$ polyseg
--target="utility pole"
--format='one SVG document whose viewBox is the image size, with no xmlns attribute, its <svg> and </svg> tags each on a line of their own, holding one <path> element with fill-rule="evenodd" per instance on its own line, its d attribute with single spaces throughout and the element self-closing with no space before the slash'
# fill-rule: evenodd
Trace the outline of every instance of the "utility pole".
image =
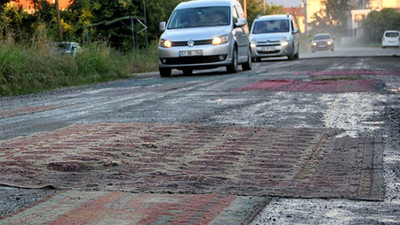
<svg viewBox="0 0 400 225">
<path fill-rule="evenodd" d="M 263 0 L 263 13 L 266 14 L 266 0 Z"/>
<path fill-rule="evenodd" d="M 58 31 L 59 41 L 63 41 L 63 32 L 62 30 L 61 19 L 59 5 L 59 0 L 55 0 L 55 4 L 57 17 L 58 27 Z"/>
<path fill-rule="evenodd" d="M 147 27 L 147 19 L 146 4 L 146 0 L 143 0 L 144 14 L 144 23 Z M 145 35 L 146 49 L 148 46 L 148 34 L 146 29 Z"/>
<path fill-rule="evenodd" d="M 245 17 L 247 18 L 247 0 L 242 0 L 244 1 L 243 5 Z"/>
</svg>

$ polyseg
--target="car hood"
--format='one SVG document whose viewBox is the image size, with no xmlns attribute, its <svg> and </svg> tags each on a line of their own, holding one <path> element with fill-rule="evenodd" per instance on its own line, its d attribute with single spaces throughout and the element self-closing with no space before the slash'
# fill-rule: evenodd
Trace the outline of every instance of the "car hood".
<svg viewBox="0 0 400 225">
<path fill-rule="evenodd" d="M 286 37 L 289 41 L 290 37 L 290 34 L 286 33 L 265 33 L 263 34 L 251 34 L 250 38 L 258 42 L 276 42 L 281 40 Z"/>
<path fill-rule="evenodd" d="M 169 29 L 164 32 L 161 36 L 161 40 L 162 39 L 173 41 L 178 41 L 199 40 L 209 40 L 217 36 L 225 35 L 230 33 L 231 26 L 220 26 L 214 27 L 216 26 L 213 27 L 203 27 L 195 28 L 173 29 Z"/>
<path fill-rule="evenodd" d="M 319 40 L 312 40 L 312 42 L 326 42 L 330 41 L 333 42 L 333 39 L 321 39 Z"/>
</svg>

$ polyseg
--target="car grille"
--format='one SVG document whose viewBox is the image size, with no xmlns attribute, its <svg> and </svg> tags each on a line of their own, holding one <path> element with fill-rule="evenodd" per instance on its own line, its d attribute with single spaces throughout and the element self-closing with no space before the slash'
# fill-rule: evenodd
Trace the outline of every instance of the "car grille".
<svg viewBox="0 0 400 225">
<path fill-rule="evenodd" d="M 280 44 L 257 44 L 256 47 L 263 47 L 276 46 L 280 46 Z"/>
<path fill-rule="evenodd" d="M 317 42 L 317 47 L 320 47 L 321 45 L 325 47 L 327 46 L 327 41 L 319 41 L 321 42 Z"/>
<path fill-rule="evenodd" d="M 270 44 L 266 44 L 268 43 L 266 42 L 262 44 L 261 43 L 263 42 L 257 42 L 259 43 L 255 46 L 258 47 L 277 47 L 281 46 L 279 41 L 274 43 L 268 42 Z M 271 51 L 267 51 L 257 50 L 257 53 L 260 54 L 275 54 L 280 52 L 280 50 Z"/>
<path fill-rule="evenodd" d="M 277 51 L 270 51 L 266 52 L 262 51 L 257 51 L 257 53 L 262 54 L 275 54 L 280 52 L 280 50 L 275 50 Z"/>
<path fill-rule="evenodd" d="M 228 55 L 216 55 L 214 56 L 199 56 L 187 57 L 169 58 L 161 59 L 161 62 L 164 64 L 174 65 L 189 64 L 200 64 L 209 63 L 218 62 L 226 60 L 227 56 Z M 220 56 L 223 56 L 223 58 L 221 61 Z"/>
<path fill-rule="evenodd" d="M 212 40 L 196 40 L 198 41 L 194 41 L 194 46 L 199 45 L 207 45 L 212 44 Z M 175 42 L 172 42 L 172 47 L 187 46 L 188 46 L 188 41 L 179 41 Z"/>
<path fill-rule="evenodd" d="M 280 41 L 259 41 L 258 40 L 257 45 L 267 46 L 274 45 L 280 45 Z"/>
</svg>

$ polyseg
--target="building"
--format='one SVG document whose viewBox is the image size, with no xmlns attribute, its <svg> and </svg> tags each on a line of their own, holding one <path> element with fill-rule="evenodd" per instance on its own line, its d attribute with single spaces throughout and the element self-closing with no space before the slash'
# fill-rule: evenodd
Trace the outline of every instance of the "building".
<svg viewBox="0 0 400 225">
<path fill-rule="evenodd" d="M 285 14 L 289 14 L 293 16 L 295 18 L 297 25 L 299 28 L 301 33 L 304 33 L 306 28 L 306 22 L 304 14 L 304 11 L 302 7 L 291 7 L 289 8 L 283 8 L 282 12 L 281 13 Z"/>
<path fill-rule="evenodd" d="M 400 0 L 350 0 L 350 4 L 353 9 L 368 9 L 375 10 L 379 11 L 385 8 L 391 8 L 400 9 Z"/>
<path fill-rule="evenodd" d="M 379 11 L 385 8 L 391 8 L 400 9 L 400 0 L 368 0 L 370 1 L 365 0 L 366 4 L 366 8 L 370 8 L 372 10 L 377 10 Z"/>
<path fill-rule="evenodd" d="M 350 0 L 350 4 L 352 8 L 347 14 L 347 23 L 349 32 L 348 36 L 355 37 L 362 35 L 363 31 L 361 27 L 363 20 L 367 17 L 370 12 L 375 10 L 379 11 L 388 8 L 393 8 L 400 12 L 400 0 Z"/>
<path fill-rule="evenodd" d="M 349 32 L 349 36 L 358 36 L 362 34 L 361 24 L 363 20 L 371 11 L 375 10 L 379 11 L 385 8 L 394 8 L 400 12 L 400 0 L 349 0 L 349 4 L 352 10 L 347 12 L 347 23 Z M 303 0 L 302 5 L 304 9 L 304 14 L 306 19 L 305 26 L 306 26 L 305 30 L 309 32 L 311 28 L 306 25 L 309 24 L 313 21 L 314 14 L 324 9 L 325 7 L 321 0 Z"/>
<path fill-rule="evenodd" d="M 33 4 L 32 0 L 20 0 L 16 1 L 11 1 L 9 4 L 13 5 L 11 6 L 21 7 L 27 12 L 31 14 L 35 12 L 34 4 Z M 65 10 L 66 9 L 72 4 L 73 0 L 58 0 L 59 2 L 59 7 L 61 10 Z M 55 4 L 55 0 L 46 0 L 51 4 Z"/>
<path fill-rule="evenodd" d="M 302 7 L 303 5 L 305 20 L 306 18 L 305 24 L 305 28 L 306 32 L 310 31 L 312 29 L 307 25 L 309 24 L 315 19 L 313 18 L 315 14 L 316 13 L 324 9 L 325 7 L 321 0 L 303 0 Z"/>
</svg>

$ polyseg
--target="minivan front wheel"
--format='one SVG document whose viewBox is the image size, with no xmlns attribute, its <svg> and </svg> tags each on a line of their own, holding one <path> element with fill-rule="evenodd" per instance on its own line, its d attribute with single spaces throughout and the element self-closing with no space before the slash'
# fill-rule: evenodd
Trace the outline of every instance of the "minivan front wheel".
<svg viewBox="0 0 400 225">
<path fill-rule="evenodd" d="M 288 60 L 294 60 L 295 58 L 295 54 L 294 50 L 295 52 L 294 46 L 295 45 L 293 45 L 291 54 L 288 56 Z"/>
<path fill-rule="evenodd" d="M 237 48 L 234 48 L 232 56 L 232 61 L 230 65 L 225 68 L 227 68 L 227 72 L 230 73 L 236 73 L 238 70 L 238 61 Z"/>
<path fill-rule="evenodd" d="M 296 54 L 294 56 L 295 59 L 299 59 L 299 49 Z"/>
<path fill-rule="evenodd" d="M 252 68 L 252 62 L 251 51 L 249 48 L 248 53 L 248 59 L 246 63 L 242 64 L 243 71 L 244 70 L 251 70 Z"/>
</svg>

